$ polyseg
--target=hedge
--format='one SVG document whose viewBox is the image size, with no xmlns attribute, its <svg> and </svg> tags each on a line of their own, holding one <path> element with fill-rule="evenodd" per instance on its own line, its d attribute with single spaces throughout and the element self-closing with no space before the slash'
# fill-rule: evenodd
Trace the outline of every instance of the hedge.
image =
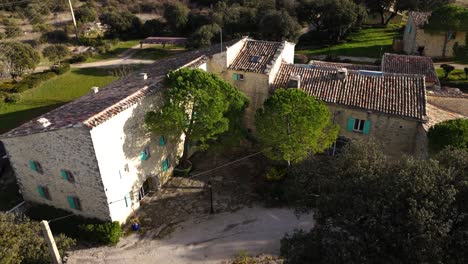
<svg viewBox="0 0 468 264">
<path fill-rule="evenodd" d="M 110 245 L 114 245 L 118 243 L 120 238 L 122 234 L 122 230 L 120 224 L 117 222 L 111 222 L 113 223 L 92 224 L 80 225 L 79 230 L 80 228 L 81 233 L 80 237 L 87 241 L 96 243 L 101 244 Z"/>
<path fill-rule="evenodd" d="M 15 84 L 15 86 L 12 90 L 12 92 L 16 93 L 20 93 L 33 88 L 37 87 L 45 81 L 50 79 L 56 77 L 56 73 L 49 71 L 44 72 L 32 74 L 25 77 L 21 80 Z"/>
<path fill-rule="evenodd" d="M 58 75 L 61 75 L 66 73 L 70 71 L 70 64 L 66 63 L 64 63 L 59 66 L 53 66 L 51 67 L 51 71 Z"/>
</svg>

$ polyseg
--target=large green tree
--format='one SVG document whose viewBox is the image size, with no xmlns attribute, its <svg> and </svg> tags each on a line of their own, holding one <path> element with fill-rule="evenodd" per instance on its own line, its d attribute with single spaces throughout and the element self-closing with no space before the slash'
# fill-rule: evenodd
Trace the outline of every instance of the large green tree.
<svg viewBox="0 0 468 264">
<path fill-rule="evenodd" d="M 386 26 L 398 13 L 405 10 L 414 9 L 418 8 L 418 0 L 362 0 L 358 2 L 364 3 L 370 12 L 376 12 L 380 14 L 381 18 L 381 23 Z M 390 13 L 390 15 L 387 14 Z"/>
<path fill-rule="evenodd" d="M 24 44 L 19 42 L 6 42 L 4 43 L 0 43 L 0 60 L 4 68 L 3 72 L 7 73 L 14 79 L 22 75 L 26 72 L 34 70 L 40 61 L 40 54 L 28 44 Z"/>
<path fill-rule="evenodd" d="M 428 133 L 429 145 L 430 150 L 437 152 L 449 146 L 457 148 L 468 149 L 468 119 L 454 119 L 456 120 L 451 120 L 440 123 L 430 128 Z"/>
<path fill-rule="evenodd" d="M 0 213 L 0 263 L 5 263 L 12 264 L 21 263 L 25 264 L 30 263 L 49 263 L 52 261 L 48 247 L 43 237 L 42 231 L 39 222 L 32 221 L 25 217 L 21 217 L 13 214 Z M 61 234 L 54 237 L 61 256 L 63 256 L 64 252 L 74 245 L 75 245 L 75 240 L 69 238 Z"/>
<path fill-rule="evenodd" d="M 139 18 L 133 14 L 127 11 L 119 12 L 114 11 L 110 12 L 107 12 L 100 15 L 99 19 L 102 23 L 107 25 L 109 28 L 106 32 L 106 36 L 110 38 L 114 38 L 129 39 L 133 38 L 140 37 L 142 28 L 142 24 Z"/>
<path fill-rule="evenodd" d="M 180 33 L 180 32 L 186 25 L 188 21 L 188 16 L 190 11 L 187 6 L 183 4 L 178 2 L 174 2 L 165 6 L 164 14 L 163 14 L 165 19 L 167 22 L 173 33 Z"/>
<path fill-rule="evenodd" d="M 60 65 L 62 60 L 69 56 L 71 54 L 67 46 L 62 44 L 54 44 L 44 48 L 43 52 L 43 56 L 49 59 L 49 61 L 53 62 L 54 63 L 58 63 L 58 65 Z"/>
<path fill-rule="evenodd" d="M 274 41 L 280 41 L 287 40 L 293 42 L 297 41 L 301 33 L 301 27 L 298 22 L 296 18 L 289 15 L 285 10 L 279 11 L 274 10 L 270 10 L 264 15 L 260 21 L 259 26 L 259 36 L 263 39 Z"/>
<path fill-rule="evenodd" d="M 148 112 L 145 119 L 146 124 L 150 130 L 159 134 L 163 134 L 179 138 L 181 134 L 185 134 L 184 154 L 181 158 L 183 161 L 187 159 L 188 153 L 188 146 L 197 147 L 201 149 L 205 148 L 211 140 L 215 140 L 221 134 L 229 130 L 230 124 L 229 114 L 233 112 L 241 114 L 248 101 L 245 95 L 233 86 L 213 74 L 197 69 L 191 69 L 183 68 L 169 73 L 166 82 L 167 88 L 164 93 L 164 104 L 160 110 Z"/>
<path fill-rule="evenodd" d="M 331 123 L 331 115 L 326 105 L 313 97 L 298 89 L 279 89 L 269 98 L 265 102 L 263 107 L 257 111 L 255 118 L 255 123 L 258 137 L 262 147 L 266 149 L 266 155 L 273 160 L 287 161 L 289 163 L 296 163 L 302 161 L 310 155 L 321 152 L 330 147 L 336 140 L 338 133 L 338 126 Z"/>
<path fill-rule="evenodd" d="M 314 158 L 322 162 L 310 161 L 294 168 L 286 185 L 295 186 L 301 210 L 313 210 L 317 225 L 312 231 L 296 233 L 282 240 L 282 253 L 290 263 L 466 263 L 468 254 L 467 239 L 468 224 L 466 210 L 468 154 L 466 150 L 455 152 L 448 150 L 444 152 L 441 159 L 418 160 L 407 156 L 400 161 L 388 159 L 375 144 L 358 141 L 348 146 L 337 158 L 324 156 Z"/>
</svg>

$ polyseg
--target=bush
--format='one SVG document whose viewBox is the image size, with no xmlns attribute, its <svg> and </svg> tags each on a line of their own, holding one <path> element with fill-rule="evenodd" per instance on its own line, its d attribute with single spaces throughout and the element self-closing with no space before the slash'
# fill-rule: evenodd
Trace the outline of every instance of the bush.
<svg viewBox="0 0 468 264">
<path fill-rule="evenodd" d="M 21 98 L 19 94 L 10 94 L 9 96 L 8 94 L 4 100 L 7 103 L 17 103 Z"/>
<path fill-rule="evenodd" d="M 120 224 L 117 222 L 111 222 L 113 223 L 92 224 L 80 225 L 79 228 L 82 234 L 81 237 L 87 241 L 101 244 L 110 245 L 114 245 L 118 243 L 120 238 L 122 234 L 122 230 Z"/>
<path fill-rule="evenodd" d="M 25 77 L 20 81 L 16 84 L 12 91 L 16 93 L 20 93 L 26 91 L 26 90 L 34 88 L 38 86 L 43 82 L 52 78 L 56 76 L 57 75 L 53 72 L 47 71 L 49 72 L 44 72 L 40 73 L 32 74 Z"/>
<path fill-rule="evenodd" d="M 431 151 L 437 152 L 449 146 L 460 149 L 468 149 L 468 119 L 456 119 L 447 121 L 437 124 L 429 129 L 428 135 L 429 143 L 429 147 Z"/>
<path fill-rule="evenodd" d="M 62 63 L 64 64 L 53 66 L 51 67 L 51 71 L 58 75 L 61 75 L 66 73 L 70 71 L 70 64 L 66 63 Z"/>
<path fill-rule="evenodd" d="M 77 63 L 85 62 L 89 56 L 88 55 L 90 54 L 84 53 L 80 54 L 78 54 L 71 57 L 68 61 L 68 63 L 72 64 Z"/>
</svg>

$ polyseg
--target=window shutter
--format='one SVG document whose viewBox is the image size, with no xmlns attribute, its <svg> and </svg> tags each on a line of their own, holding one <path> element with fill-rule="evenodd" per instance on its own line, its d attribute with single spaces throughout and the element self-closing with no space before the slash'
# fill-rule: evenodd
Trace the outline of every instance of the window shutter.
<svg viewBox="0 0 468 264">
<path fill-rule="evenodd" d="M 162 166 L 163 164 L 163 170 L 165 173 L 168 169 L 168 162 L 167 157 L 163 162 Z"/>
<path fill-rule="evenodd" d="M 41 187 L 43 186 L 38 186 L 38 192 L 42 198 L 46 198 L 46 196 L 43 188 Z"/>
<path fill-rule="evenodd" d="M 233 80 L 237 81 L 239 78 L 238 74 L 236 73 L 234 73 L 233 76 Z"/>
<path fill-rule="evenodd" d="M 368 134 L 370 133 L 371 121 L 365 121 L 363 132 L 363 133 L 367 135 Z"/>
<path fill-rule="evenodd" d="M 140 154 L 140 159 L 143 161 L 147 160 L 148 156 L 147 158 L 147 154 L 146 151 L 142 151 Z"/>
<path fill-rule="evenodd" d="M 159 142 L 159 146 L 164 146 L 166 142 L 165 143 L 165 139 L 164 136 L 160 136 Z"/>
<path fill-rule="evenodd" d="M 66 170 L 61 170 L 61 177 L 65 180 L 69 181 L 68 177 L 67 172 Z"/>
<path fill-rule="evenodd" d="M 71 196 L 67 196 L 67 198 L 70 208 L 75 209 L 77 209 L 74 199 L 75 198 Z"/>
<path fill-rule="evenodd" d="M 351 132 L 354 130 L 354 126 L 355 120 L 354 118 L 349 118 L 348 121 L 347 126 L 347 130 Z"/>
<path fill-rule="evenodd" d="M 38 170 L 35 162 L 31 160 L 30 159 L 29 164 L 30 168 L 35 171 L 37 172 Z"/>
</svg>

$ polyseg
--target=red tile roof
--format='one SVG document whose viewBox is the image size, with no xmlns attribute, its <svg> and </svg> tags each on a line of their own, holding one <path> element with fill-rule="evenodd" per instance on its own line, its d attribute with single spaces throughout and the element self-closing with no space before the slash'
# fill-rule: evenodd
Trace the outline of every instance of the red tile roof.
<svg viewBox="0 0 468 264">
<path fill-rule="evenodd" d="M 259 73 L 267 73 L 269 69 L 268 65 L 272 65 L 281 53 L 284 47 L 284 43 L 279 42 L 261 41 L 256 40 L 248 39 L 241 50 L 237 56 L 229 67 L 230 70 L 234 70 L 250 72 Z"/>
<path fill-rule="evenodd" d="M 360 70 L 377 71 L 381 71 L 380 66 L 374 65 L 357 64 L 343 63 L 332 62 L 320 61 L 310 61 L 309 64 L 310 65 L 319 67 L 336 69 L 337 68 L 345 68 L 351 70 Z"/>
<path fill-rule="evenodd" d="M 76 100 L 62 106 L 28 122 L 0 136 L 3 137 L 12 137 L 78 126 L 95 127 L 135 104 L 145 96 L 162 88 L 162 82 L 169 71 L 183 67 L 198 67 L 201 61 L 206 60 L 206 56 L 210 56 L 220 52 L 220 45 L 215 45 L 208 48 L 183 53 L 169 58 L 163 59 L 139 71 L 147 73 L 148 77 L 145 81 L 139 73 L 134 73 L 123 79 L 114 82 L 100 89 L 98 93 L 91 92 Z M 51 125 L 45 128 L 38 125 L 36 120 L 40 118 L 46 118 L 50 121 Z M 228 45 L 235 42 L 225 43 Z"/>
<path fill-rule="evenodd" d="M 439 85 L 439 80 L 436 73 L 432 59 L 430 57 L 418 56 L 414 56 L 393 54 L 385 53 L 382 59 L 382 71 L 388 73 L 414 74 L 421 75 L 425 76 L 426 81 L 434 83 Z"/>
<path fill-rule="evenodd" d="M 338 79 L 336 70 L 320 68 L 307 68 L 296 65 L 282 64 L 272 87 L 274 89 L 287 87 L 291 76 L 300 76 L 300 88 L 320 100 L 329 103 L 358 108 L 367 111 L 372 111 L 424 121 L 426 114 L 426 99 L 424 78 L 422 76 L 382 73 L 382 76 L 371 76 L 355 71 L 348 71 L 348 75 L 345 80 Z"/>
</svg>

